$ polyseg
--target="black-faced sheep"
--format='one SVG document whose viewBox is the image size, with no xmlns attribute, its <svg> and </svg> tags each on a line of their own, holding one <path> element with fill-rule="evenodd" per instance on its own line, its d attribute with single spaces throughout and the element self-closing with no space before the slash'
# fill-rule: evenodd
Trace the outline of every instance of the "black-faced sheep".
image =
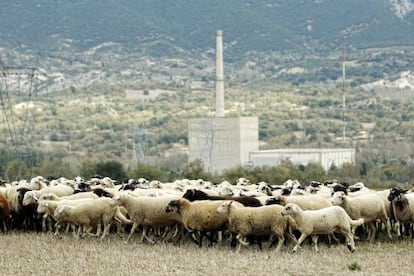
<svg viewBox="0 0 414 276">
<path fill-rule="evenodd" d="M 414 223 L 414 193 L 407 193 L 407 190 L 399 188 L 394 188 L 389 191 L 388 198 L 391 203 L 394 216 L 397 223 L 400 224 L 398 228 L 398 235 L 401 239 L 402 236 L 400 227 L 402 227 L 401 223 L 402 224 L 409 223 Z M 412 232 L 412 237 L 414 240 L 414 235 Z"/>
<path fill-rule="evenodd" d="M 311 235 L 316 251 L 318 251 L 317 243 L 319 234 L 331 234 L 335 232 L 339 233 L 345 236 L 348 248 L 351 252 L 355 252 L 355 246 L 351 226 L 354 227 L 358 226 L 364 223 L 364 219 L 352 220 L 345 210 L 338 206 L 332 206 L 317 210 L 302 210 L 297 204 L 289 203 L 282 209 L 281 214 L 284 215 L 290 215 L 295 220 L 298 230 L 302 233 L 297 243 L 293 249 L 295 253 L 307 236 Z"/>
</svg>

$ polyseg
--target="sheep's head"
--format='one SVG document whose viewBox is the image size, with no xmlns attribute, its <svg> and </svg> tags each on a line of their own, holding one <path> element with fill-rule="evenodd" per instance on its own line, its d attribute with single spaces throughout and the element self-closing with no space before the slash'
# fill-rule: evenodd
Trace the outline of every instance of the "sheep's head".
<svg viewBox="0 0 414 276">
<path fill-rule="evenodd" d="M 46 202 L 40 202 L 37 208 L 37 213 L 42 214 L 42 213 L 46 213 L 48 209 L 49 204 Z"/>
<path fill-rule="evenodd" d="M 286 215 L 293 215 L 299 212 L 300 209 L 299 206 L 293 203 L 289 203 L 284 206 L 281 212 L 281 214 L 285 216 Z"/>
<path fill-rule="evenodd" d="M 234 201 L 232 200 L 228 200 L 230 201 L 225 201 L 217 208 L 217 212 L 220 214 L 228 214 L 231 206 L 232 205 Z"/>
<path fill-rule="evenodd" d="M 38 200 L 38 199 L 33 191 L 29 191 L 24 194 L 24 195 L 22 203 L 23 206 L 27 206 L 33 204 L 35 204 Z"/>
<path fill-rule="evenodd" d="M 60 216 L 65 213 L 66 210 L 70 209 L 70 206 L 62 205 L 60 206 L 59 206 L 55 209 L 54 214 L 55 218 L 56 217 Z"/>
<path fill-rule="evenodd" d="M 402 195 L 406 193 L 408 191 L 398 188 L 392 188 L 389 193 L 387 198 L 389 202 L 390 201 L 396 200 L 397 201 L 401 201 L 402 197 Z"/>
<path fill-rule="evenodd" d="M 174 212 L 179 212 L 180 206 L 180 201 L 178 200 L 173 200 L 169 202 L 165 209 L 165 212 L 169 213 Z"/>
<path fill-rule="evenodd" d="M 336 192 L 332 195 L 331 202 L 334 205 L 342 205 L 342 204 L 344 201 L 346 197 L 346 195 L 343 191 L 339 191 L 337 192 Z"/>
<path fill-rule="evenodd" d="M 280 199 L 277 198 L 279 197 L 271 197 L 267 199 L 266 198 L 265 205 L 270 205 L 279 204 L 280 206 Z"/>
</svg>

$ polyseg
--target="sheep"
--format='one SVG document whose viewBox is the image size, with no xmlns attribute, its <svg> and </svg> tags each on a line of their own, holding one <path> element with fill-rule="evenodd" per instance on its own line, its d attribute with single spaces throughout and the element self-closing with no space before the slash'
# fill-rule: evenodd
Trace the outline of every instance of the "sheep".
<svg viewBox="0 0 414 276">
<path fill-rule="evenodd" d="M 7 199 L 9 203 L 9 209 L 10 217 L 8 225 L 12 229 L 37 230 L 39 225 L 37 223 L 37 216 L 35 208 L 35 205 L 23 206 L 23 199 L 25 195 L 30 189 L 26 187 L 21 187 L 18 185 L 13 185 L 8 187 L 5 193 Z"/>
<path fill-rule="evenodd" d="M 67 185 L 63 184 L 58 184 L 58 185 L 46 187 L 40 190 L 31 191 L 27 191 L 24 196 L 23 201 L 23 206 L 27 206 L 31 204 L 36 204 L 38 199 L 42 194 L 49 193 L 53 193 L 58 196 L 65 196 L 70 195 L 74 193 L 74 189 L 71 187 Z"/>
<path fill-rule="evenodd" d="M 392 239 L 390 229 L 387 223 L 387 215 L 384 203 L 380 197 L 375 193 L 368 192 L 359 196 L 353 197 L 347 196 L 344 192 L 341 191 L 334 193 L 331 199 L 333 205 L 341 206 L 348 214 L 352 219 L 364 218 L 365 223 L 367 223 L 371 230 L 370 235 L 370 241 L 373 242 L 375 238 L 376 232 L 376 228 L 375 223 L 378 219 L 382 221 L 386 226 L 387 233 L 389 238 Z"/>
<path fill-rule="evenodd" d="M 137 197 L 131 195 L 124 192 L 120 193 L 117 193 L 113 198 L 117 205 L 125 207 L 133 224 L 125 243 L 128 243 L 138 226 L 143 225 L 143 233 L 140 242 L 144 242 L 144 239 L 151 243 L 155 243 L 151 238 L 147 236 L 148 227 L 162 227 L 173 226 L 182 220 L 180 218 L 177 214 L 167 214 L 165 211 L 167 204 L 172 200 L 179 198 L 179 196 L 148 197 L 143 196 Z"/>
<path fill-rule="evenodd" d="M 5 195 L 1 193 L 0 194 L 0 222 L 2 225 L 2 231 L 5 233 L 7 231 L 6 222 L 8 221 L 10 213 L 10 210 L 8 201 Z"/>
<path fill-rule="evenodd" d="M 46 220 L 54 215 L 54 212 L 58 206 L 63 205 L 67 205 L 74 206 L 83 202 L 92 202 L 93 200 L 92 198 L 72 199 L 62 199 L 58 198 L 53 194 L 45 194 L 39 199 L 37 209 L 36 208 L 37 213 L 42 215 L 42 232 L 46 231 Z M 60 223 L 56 223 L 56 229 L 54 235 L 58 235 L 61 225 Z M 49 226 L 49 230 L 53 230 L 50 224 Z"/>
<path fill-rule="evenodd" d="M 60 201 L 59 203 L 61 204 L 65 202 L 76 202 L 76 200 L 81 199 L 96 199 L 100 197 L 93 192 L 80 192 L 82 193 L 77 193 L 67 196 L 59 197 L 53 193 L 46 193 L 40 196 L 38 200 L 38 206 L 42 201 L 47 200 Z M 53 215 L 54 210 L 56 207 L 54 209 L 46 213 L 44 212 L 39 212 L 39 208 L 37 209 L 37 213 L 45 213 L 42 217 L 42 231 L 45 232 L 46 230 L 46 221 L 50 222 L 49 223 L 49 230 L 53 229 L 52 228 L 50 223 L 51 223 L 50 219 Z"/>
<path fill-rule="evenodd" d="M 104 198 L 95 199 L 91 202 L 81 203 L 75 206 L 61 205 L 57 207 L 54 213 L 54 218 L 59 222 L 70 222 L 75 224 L 81 227 L 83 227 L 83 231 L 90 235 L 94 235 L 91 232 L 93 227 L 97 226 L 99 222 L 102 222 L 104 226 L 103 232 L 100 238 L 102 240 L 108 235 L 111 223 L 115 216 L 118 209 L 113 200 L 108 198 L 102 197 Z M 79 232 L 78 235 L 79 238 Z"/>
<path fill-rule="evenodd" d="M 291 230 L 296 228 L 296 224 L 291 217 L 281 217 L 281 211 L 283 207 L 279 205 L 275 205 L 258 207 L 246 207 L 239 202 L 233 200 L 229 200 L 223 202 L 217 209 L 217 213 L 225 215 L 228 219 L 228 229 L 237 235 L 236 237 L 239 242 L 239 245 L 237 251 L 239 252 L 241 248 L 241 245 L 249 245 L 245 238 L 249 235 L 270 235 L 274 234 L 278 239 L 278 244 L 275 251 L 279 252 L 285 240 L 285 234 L 294 241 L 297 242 L 296 237 L 291 232 Z"/>
<path fill-rule="evenodd" d="M 330 200 L 322 196 L 315 195 L 301 196 L 286 196 L 280 195 L 275 197 L 267 199 L 266 201 L 266 205 L 275 204 L 285 205 L 289 203 L 294 203 L 298 205 L 304 210 L 316 210 L 331 206 L 332 206 L 332 204 Z"/>
<path fill-rule="evenodd" d="M 206 235 L 207 232 L 212 232 L 221 231 L 227 229 L 227 224 L 228 220 L 226 216 L 217 212 L 218 206 L 224 201 L 218 201 L 204 200 L 192 202 L 184 198 L 170 201 L 164 211 L 168 213 L 174 212 L 179 214 L 183 225 L 190 233 L 199 232 L 200 234 L 197 240 L 190 236 L 193 241 L 200 247 L 202 247 L 202 242 L 204 235 L 209 239 L 211 244 L 213 240 L 211 236 Z"/>
<path fill-rule="evenodd" d="M 407 193 L 407 191 L 400 188 L 392 188 L 389 192 L 388 196 L 388 200 L 391 202 L 396 222 L 399 224 L 402 223 L 414 223 L 414 193 Z M 401 239 L 402 234 L 401 233 L 400 227 L 397 227 L 398 235 Z M 412 233 L 412 237 L 414 240 L 414 233 Z"/>
<path fill-rule="evenodd" d="M 234 200 L 239 202 L 245 206 L 254 207 L 258 207 L 263 205 L 257 198 L 248 196 L 232 197 L 215 196 L 211 196 L 204 192 L 200 190 L 196 189 L 189 189 L 184 193 L 183 197 L 191 201 L 200 200 Z"/>
<path fill-rule="evenodd" d="M 318 234 L 332 234 L 333 232 L 337 232 L 345 236 L 346 240 L 346 245 L 351 252 L 355 252 L 355 245 L 352 232 L 351 227 L 356 227 L 364 223 L 364 219 L 352 220 L 345 210 L 338 206 L 331 206 L 316 210 L 302 210 L 297 204 L 291 203 L 287 203 L 283 208 L 281 212 L 282 215 L 288 215 L 292 217 L 296 223 L 297 229 L 302 233 L 292 251 L 296 253 L 298 249 L 307 236 L 311 235 L 312 240 L 316 252 L 319 251 L 317 244 L 318 238 Z"/>
</svg>

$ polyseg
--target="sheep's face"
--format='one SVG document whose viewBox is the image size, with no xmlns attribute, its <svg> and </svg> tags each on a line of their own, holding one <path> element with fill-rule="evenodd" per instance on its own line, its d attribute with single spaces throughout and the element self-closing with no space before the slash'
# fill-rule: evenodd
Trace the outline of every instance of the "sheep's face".
<svg viewBox="0 0 414 276">
<path fill-rule="evenodd" d="M 230 207 L 233 202 L 234 201 L 225 201 L 217 208 L 217 212 L 220 214 L 227 214 L 229 211 Z"/>
<path fill-rule="evenodd" d="M 23 199 L 22 204 L 23 206 L 27 206 L 35 202 L 36 201 L 34 196 L 33 192 L 29 191 L 25 193 Z"/>
<path fill-rule="evenodd" d="M 48 203 L 44 202 L 40 202 L 37 208 L 37 213 L 42 214 L 42 213 L 46 213 L 48 208 Z"/>
<path fill-rule="evenodd" d="M 391 189 L 388 195 L 388 198 L 387 196 L 388 201 L 394 201 L 392 200 L 401 201 L 402 196 L 405 192 L 404 190 L 398 189 L 396 188 L 392 188 L 394 189 Z"/>
<path fill-rule="evenodd" d="M 290 203 L 288 204 L 282 209 L 281 214 L 285 216 L 286 215 L 292 215 L 296 213 L 298 213 L 298 206 L 294 204 Z"/>
<path fill-rule="evenodd" d="M 180 203 L 179 205 L 179 200 L 172 200 L 172 202 L 171 200 L 167 206 L 166 205 L 165 211 L 168 213 L 174 212 L 178 212 L 179 211 Z"/>
<path fill-rule="evenodd" d="M 346 196 L 344 192 L 341 191 L 339 192 L 334 193 L 331 199 L 331 203 L 334 205 L 341 205 L 344 201 Z"/>
</svg>

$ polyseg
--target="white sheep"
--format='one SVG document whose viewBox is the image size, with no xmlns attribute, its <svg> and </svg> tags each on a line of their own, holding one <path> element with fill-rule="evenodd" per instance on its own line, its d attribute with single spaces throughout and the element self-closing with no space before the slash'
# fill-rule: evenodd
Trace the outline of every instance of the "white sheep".
<svg viewBox="0 0 414 276">
<path fill-rule="evenodd" d="M 27 206 L 33 204 L 37 204 L 37 201 L 41 195 L 48 193 L 52 193 L 59 197 L 73 194 L 74 190 L 73 188 L 67 185 L 63 184 L 57 184 L 59 185 L 45 187 L 40 190 L 27 191 L 24 196 L 22 204 L 23 206 Z"/>
<path fill-rule="evenodd" d="M 46 225 L 46 221 L 49 221 L 49 225 L 48 230 L 52 230 L 50 218 L 54 218 L 53 216 L 56 208 L 62 205 L 76 206 L 78 204 L 85 202 L 92 202 L 93 200 L 92 198 L 74 199 L 56 199 L 56 195 L 50 196 L 52 194 L 46 194 L 39 199 L 37 209 L 37 213 L 42 214 L 42 231 L 47 231 Z M 56 223 L 55 235 L 58 235 L 62 223 Z"/>
<path fill-rule="evenodd" d="M 147 236 L 147 232 L 150 227 L 162 227 L 173 226 L 179 222 L 180 222 L 180 217 L 175 214 L 169 214 L 165 212 L 166 205 L 172 200 L 177 199 L 181 196 L 174 195 L 174 196 L 151 197 L 141 196 L 139 197 L 133 196 L 125 192 L 118 192 L 113 198 L 117 205 L 125 207 L 133 224 L 127 239 L 124 243 L 128 242 L 134 233 L 138 226 L 143 225 L 143 231 L 141 239 L 141 243 L 145 239 L 151 243 L 155 243 L 151 238 Z"/>
<path fill-rule="evenodd" d="M 170 201 L 165 210 L 168 213 L 173 212 L 179 214 L 183 225 L 190 233 L 199 232 L 200 234 L 198 241 L 191 236 L 192 240 L 201 248 L 204 235 L 209 239 L 212 244 L 213 238 L 205 234 L 208 232 L 215 232 L 227 229 L 227 216 L 218 213 L 217 209 L 223 201 L 203 200 L 191 202 L 183 197 L 179 199 Z"/>
<path fill-rule="evenodd" d="M 281 214 L 284 215 L 290 215 L 295 220 L 298 230 L 302 233 L 292 251 L 296 252 L 300 245 L 310 234 L 315 247 L 315 251 L 318 252 L 318 248 L 317 243 L 319 234 L 331 234 L 335 232 L 339 233 L 345 236 L 348 248 L 351 252 L 355 252 L 355 245 L 352 232 L 351 227 L 356 227 L 364 223 L 364 219 L 352 220 L 345 210 L 338 206 L 332 206 L 317 210 L 303 210 L 296 204 L 290 203 L 283 207 Z"/>
<path fill-rule="evenodd" d="M 111 223 L 114 219 L 116 213 L 118 209 L 113 200 L 109 198 L 101 197 L 103 198 L 95 199 L 91 202 L 81 203 L 75 206 L 61 205 L 57 207 L 54 213 L 54 218 L 59 222 L 68 222 L 73 223 L 83 228 L 83 231 L 90 235 L 98 236 L 93 234 L 91 232 L 93 228 L 98 226 L 98 223 L 102 222 L 104 226 L 104 230 L 100 239 L 102 240 L 108 235 Z M 79 238 L 79 232 L 78 235 Z"/>
<path fill-rule="evenodd" d="M 365 223 L 367 223 L 370 228 L 370 242 L 374 241 L 377 229 L 375 223 L 378 219 L 385 224 L 387 232 L 389 238 L 392 239 L 390 228 L 387 222 L 387 215 L 384 203 L 380 197 L 376 193 L 368 192 L 359 196 L 353 197 L 347 196 L 342 190 L 333 194 L 332 199 L 332 204 L 342 207 L 348 214 L 352 219 L 364 218 Z"/>
<path fill-rule="evenodd" d="M 296 237 L 290 232 L 296 228 L 296 224 L 291 217 L 285 217 L 281 215 L 282 205 L 273 205 L 257 207 L 246 207 L 237 201 L 229 200 L 223 202 L 217 209 L 218 213 L 226 215 L 228 219 L 228 228 L 230 232 L 237 234 L 236 238 L 240 242 L 237 251 L 240 251 L 241 245 L 248 245 L 249 243 L 245 240 L 248 235 L 275 235 L 278 239 L 278 243 L 276 251 L 279 251 L 284 243 L 286 235 L 296 242 L 297 242 Z"/>
</svg>

